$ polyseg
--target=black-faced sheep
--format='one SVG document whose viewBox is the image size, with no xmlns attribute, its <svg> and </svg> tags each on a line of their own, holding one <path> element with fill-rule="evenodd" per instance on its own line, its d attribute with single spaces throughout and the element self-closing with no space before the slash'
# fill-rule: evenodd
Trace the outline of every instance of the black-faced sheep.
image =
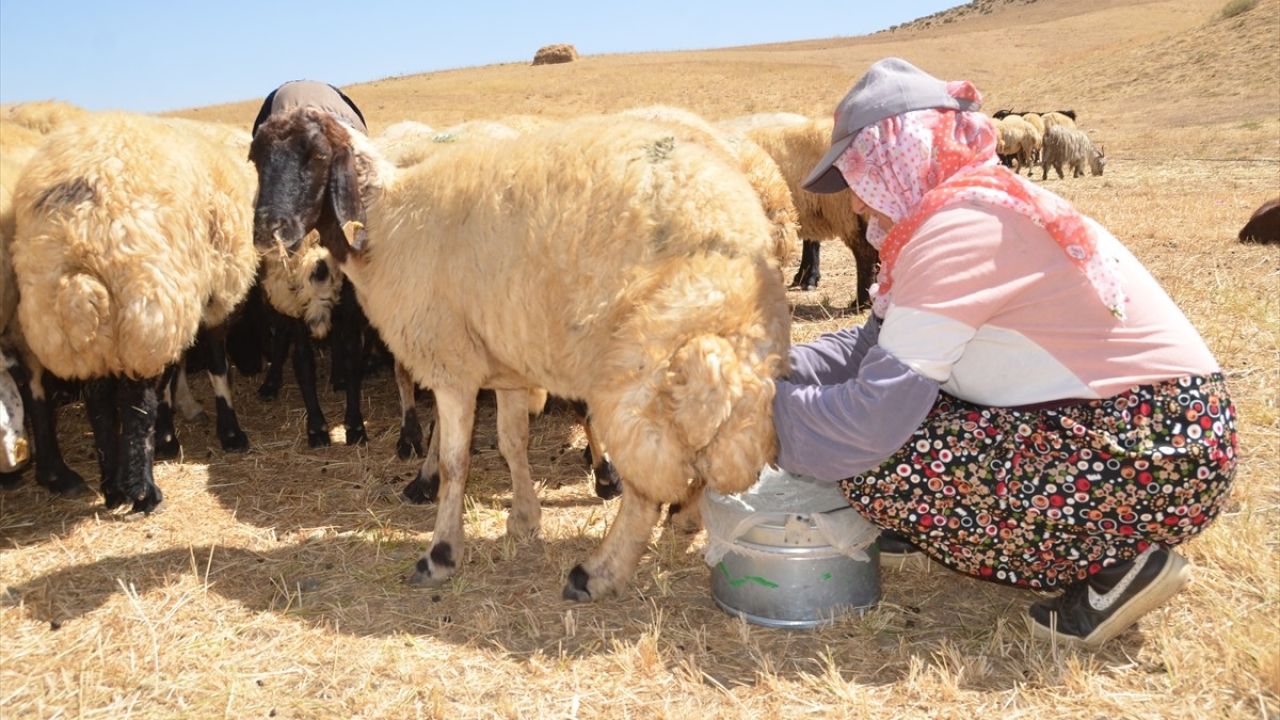
<svg viewBox="0 0 1280 720">
<path fill-rule="evenodd" d="M 865 239 L 865 225 L 853 210 L 849 193 L 817 194 L 803 190 L 801 183 L 829 148 L 833 119 L 797 121 L 783 113 L 778 124 L 771 125 L 752 116 L 724 122 L 720 125 L 731 129 L 744 128 L 747 135 L 773 158 L 785 178 L 798 214 L 800 238 L 804 238 L 801 265 L 790 285 L 807 290 L 817 287 L 820 277 L 820 241 L 838 237 L 851 251 L 856 259 L 857 288 L 854 306 L 864 306 L 870 301 L 869 290 L 874 278 L 878 254 Z M 779 119 L 777 113 L 765 117 Z"/>
<path fill-rule="evenodd" d="M 665 126 L 613 117 L 565 123 L 516 140 L 458 146 L 436 153 L 405 172 L 386 163 L 367 140 L 324 114 L 305 109 L 264 124 L 251 150 L 262 188 L 255 212 L 255 241 L 262 247 L 293 246 L 314 226 L 355 286 L 371 321 L 417 382 L 434 389 L 440 426 L 441 502 L 430 552 L 418 562 L 417 581 L 437 584 L 452 574 L 461 555 L 463 494 L 477 389 L 493 386 L 499 400 L 499 446 L 513 473 L 514 499 L 507 532 L 536 531 L 539 514 L 527 463 L 528 395 L 533 387 L 583 400 L 628 487 L 602 547 L 571 572 L 565 596 L 583 601 L 615 591 L 630 577 L 658 519 L 660 502 L 678 502 L 704 483 L 723 493 L 746 489 L 777 450 L 770 417 L 774 378 L 784 372 L 790 316 L 765 215 L 742 173 L 697 144 L 678 142 Z"/>
<path fill-rule="evenodd" d="M 364 372 L 363 354 L 368 323 L 351 289 L 326 248 L 322 247 L 316 234 L 311 233 L 288 259 L 283 251 L 264 255 L 262 285 L 267 303 L 275 312 L 269 314 L 277 328 L 276 342 L 269 348 L 270 360 L 267 376 L 257 393 L 264 399 L 274 398 L 280 388 L 284 356 L 291 346 L 294 372 L 305 405 L 308 443 L 312 448 L 330 445 L 327 423 L 318 399 L 313 339 L 329 338 L 335 371 L 331 373 L 331 384 L 346 392 L 345 441 L 347 445 L 367 444 L 367 434 L 361 408 L 361 390 Z M 266 97 L 251 128 L 254 134 L 272 117 L 304 107 L 317 108 L 364 135 L 367 131 L 364 116 L 352 100 L 333 85 L 315 81 L 286 82 Z"/>
<path fill-rule="evenodd" d="M 1047 179 L 1050 166 L 1055 169 L 1060 179 L 1064 178 L 1063 168 L 1064 164 L 1072 170 L 1073 177 L 1083 177 L 1084 167 L 1088 165 L 1092 175 L 1099 176 L 1103 174 L 1106 158 L 1102 150 L 1094 147 L 1093 143 L 1083 131 L 1058 125 L 1049 128 L 1044 139 L 1041 164 L 1042 168 L 1042 180 Z"/>
<path fill-rule="evenodd" d="M 217 432 L 225 450 L 248 448 L 232 406 L 219 328 L 246 293 L 256 274 L 258 257 L 251 240 L 254 181 L 252 170 L 225 146 L 160 119 L 113 113 L 94 116 L 93 122 L 52 135 L 26 167 L 15 192 L 16 234 L 12 256 L 20 293 L 18 313 L 27 346 L 43 368 L 61 377 L 87 380 L 86 397 L 108 508 L 132 502 L 132 510 L 150 512 L 163 498 L 152 477 L 157 398 L 161 383 L 204 327 L 211 331 L 209 372 L 217 398 Z"/>
</svg>

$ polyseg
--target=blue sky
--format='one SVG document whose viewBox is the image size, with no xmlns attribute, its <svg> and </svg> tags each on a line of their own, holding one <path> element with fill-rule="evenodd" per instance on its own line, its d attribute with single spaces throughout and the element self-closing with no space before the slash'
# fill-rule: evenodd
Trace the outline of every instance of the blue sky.
<svg viewBox="0 0 1280 720">
<path fill-rule="evenodd" d="M 344 85 L 392 76 L 507 62 L 527 62 L 542 44 L 573 43 L 581 54 L 697 49 L 864 34 L 960 4 L 963 0 L 897 0 L 893 2 L 811 0 L 806 2 L 702 0 L 488 2 L 484 0 L 350 0 L 346 2 L 283 0 L 172 0 L 0 0 L 0 103 L 55 97 L 94 110 L 115 108 L 149 113 L 261 97 L 286 79 L 311 78 Z"/>
</svg>

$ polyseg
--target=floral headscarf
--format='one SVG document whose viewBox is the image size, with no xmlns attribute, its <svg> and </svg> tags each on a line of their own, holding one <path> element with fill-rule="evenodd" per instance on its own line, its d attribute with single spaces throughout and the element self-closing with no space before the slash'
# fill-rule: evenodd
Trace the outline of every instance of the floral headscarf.
<svg viewBox="0 0 1280 720">
<path fill-rule="evenodd" d="M 995 153 L 995 130 L 990 120 L 980 113 L 941 109 L 925 109 L 900 114 L 863 129 L 835 164 L 854 193 L 869 206 L 895 221 L 888 233 L 872 220 L 867 231 L 868 241 L 879 251 L 881 263 L 876 285 L 871 288 L 874 314 L 882 318 L 888 307 L 893 284 L 893 268 L 900 253 L 922 223 L 944 207 L 966 200 L 1013 209 L 1045 229 L 1079 270 L 1084 273 L 1100 299 L 1116 317 L 1124 318 L 1125 297 L 1113 259 L 1100 255 L 1094 234 L 1082 216 L 1065 200 L 999 165 Z M 948 83 L 948 93 L 981 102 L 977 90 L 966 81 Z"/>
</svg>

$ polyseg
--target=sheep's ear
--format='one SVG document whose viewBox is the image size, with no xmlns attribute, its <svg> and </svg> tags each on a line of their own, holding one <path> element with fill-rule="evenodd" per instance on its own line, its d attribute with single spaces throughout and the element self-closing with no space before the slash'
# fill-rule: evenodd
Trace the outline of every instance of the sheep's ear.
<svg viewBox="0 0 1280 720">
<path fill-rule="evenodd" d="M 357 253 L 364 249 L 367 237 L 364 227 L 366 218 L 365 211 L 360 193 L 354 154 L 348 147 L 340 147 L 335 152 L 331 163 L 327 192 L 333 215 L 348 245 Z"/>
</svg>

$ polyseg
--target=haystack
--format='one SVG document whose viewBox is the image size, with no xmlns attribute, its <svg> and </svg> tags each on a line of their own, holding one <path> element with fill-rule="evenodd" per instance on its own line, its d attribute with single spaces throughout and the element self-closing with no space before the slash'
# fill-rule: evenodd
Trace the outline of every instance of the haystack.
<svg viewBox="0 0 1280 720">
<path fill-rule="evenodd" d="M 536 53 L 532 65 L 556 64 L 572 62 L 578 59 L 578 54 L 575 47 L 570 44 L 554 44 L 540 48 Z"/>
</svg>

